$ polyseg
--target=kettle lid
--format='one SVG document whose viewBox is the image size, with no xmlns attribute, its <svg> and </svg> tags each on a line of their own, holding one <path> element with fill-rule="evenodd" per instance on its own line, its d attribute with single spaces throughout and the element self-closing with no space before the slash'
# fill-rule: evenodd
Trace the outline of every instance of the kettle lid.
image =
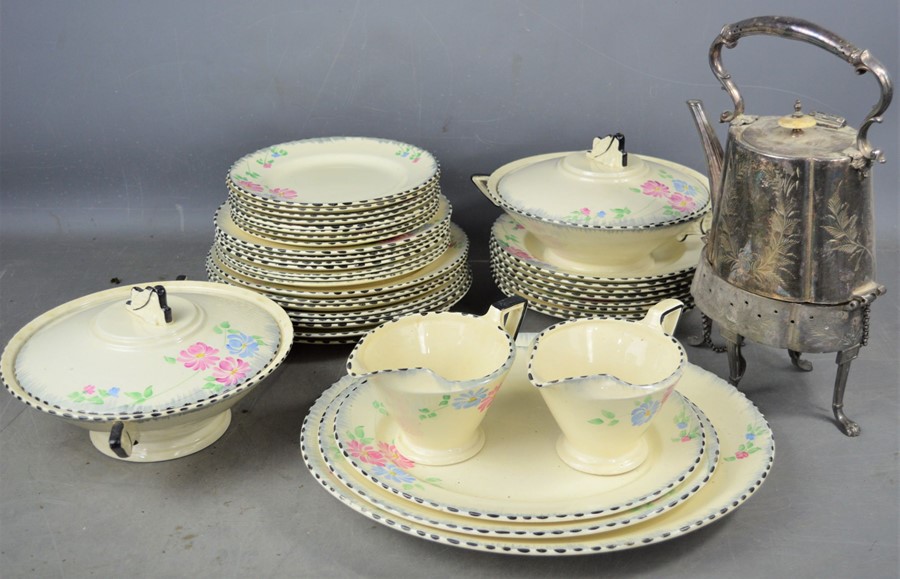
<svg viewBox="0 0 900 579">
<path fill-rule="evenodd" d="M 793 114 L 782 116 L 762 116 L 740 115 L 733 120 L 731 133 L 733 138 L 763 154 L 792 158 L 831 160 L 849 158 L 851 152 L 856 150 L 857 130 L 847 126 L 843 118 L 820 113 L 804 114 L 798 100 Z"/>
</svg>

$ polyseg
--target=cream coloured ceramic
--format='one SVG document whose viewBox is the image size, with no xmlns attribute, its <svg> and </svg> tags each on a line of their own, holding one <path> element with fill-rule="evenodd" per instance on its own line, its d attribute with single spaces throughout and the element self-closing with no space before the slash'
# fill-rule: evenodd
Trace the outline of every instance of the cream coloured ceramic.
<svg viewBox="0 0 900 579">
<path fill-rule="evenodd" d="M 315 215 L 310 216 L 295 214 L 270 213 L 257 206 L 248 204 L 235 194 L 229 193 L 228 202 L 233 212 L 249 220 L 254 220 L 262 224 L 275 228 L 283 228 L 287 230 L 313 233 L 327 231 L 338 232 L 381 229 L 396 221 L 408 221 L 430 212 L 438 202 L 439 194 L 436 189 L 416 195 L 406 202 L 399 204 L 390 211 L 351 213 L 353 220 L 336 220 Z"/>
<path fill-rule="evenodd" d="M 771 431 L 760 413 L 741 393 L 711 373 L 689 364 L 678 389 L 703 409 L 717 430 L 721 444 L 723 458 L 709 482 L 687 501 L 651 520 L 605 532 L 586 532 L 562 536 L 550 533 L 541 537 L 520 537 L 520 526 L 511 526 L 513 532 L 504 537 L 480 536 L 467 532 L 474 519 L 447 513 L 405 500 L 366 480 L 343 481 L 331 469 L 324 459 L 335 457 L 330 447 L 317 444 L 316 431 L 325 419 L 325 412 L 335 397 L 345 391 L 346 381 L 339 382 L 324 392 L 305 418 L 301 434 L 301 450 L 305 464 L 323 487 L 344 504 L 374 521 L 407 534 L 445 545 L 474 550 L 522 555 L 561 556 L 624 550 L 665 541 L 684 535 L 721 519 L 748 500 L 766 480 L 774 458 L 774 444 Z M 527 347 L 534 334 L 520 334 L 519 347 Z M 520 420 L 509 424 L 512 428 L 522 425 Z M 501 397 L 513 390 L 502 389 Z M 361 499 L 358 493 L 364 493 L 369 500 Z"/>
<path fill-rule="evenodd" d="M 330 470 L 350 492 L 373 506 L 383 508 L 394 515 L 410 521 L 477 536 L 518 537 L 534 538 L 583 533 L 600 533 L 643 522 L 660 515 L 689 499 L 709 481 L 719 462 L 719 444 L 715 430 L 701 410 L 691 404 L 691 411 L 701 418 L 697 424 L 687 418 L 679 435 L 683 442 L 703 436 L 706 442 L 706 451 L 699 467 L 681 482 L 651 502 L 633 508 L 617 510 L 604 515 L 577 517 L 548 521 L 541 518 L 530 520 L 508 520 L 504 518 L 462 516 L 437 510 L 421 513 L 410 510 L 405 502 L 397 504 L 392 500 L 390 491 L 376 486 L 344 457 L 334 436 L 336 412 L 359 380 L 348 376 L 327 390 L 323 397 L 330 400 L 319 422 L 317 443 L 322 452 L 322 458 Z M 539 488 L 553 489 L 565 484 L 565 480 L 553 480 L 556 473 L 552 468 L 535 473 L 533 468 L 525 475 L 546 474 L 545 480 L 524 490 L 536 495 Z M 392 458 L 399 458 L 392 454 L 388 445 L 385 451 L 379 448 L 380 455 L 370 457 L 387 469 L 389 464 L 398 465 Z M 518 374 L 524 382 L 525 356 L 518 356 L 511 373 Z M 510 479 L 516 475 L 516 466 L 511 466 Z M 508 396 L 503 392 L 498 399 L 505 400 Z M 442 481 L 433 480 L 430 484 L 441 484 Z M 331 399 L 331 393 L 336 391 L 337 395 Z"/>
<path fill-rule="evenodd" d="M 448 466 L 433 466 L 422 464 L 396 447 L 397 423 L 390 415 L 379 412 L 382 402 L 376 391 L 367 384 L 348 389 L 336 404 L 335 418 L 330 425 L 341 452 L 352 468 L 369 479 L 371 485 L 380 487 L 411 503 L 472 519 L 489 519 L 524 525 L 604 517 L 646 504 L 681 486 L 687 477 L 703 465 L 706 447 L 699 420 L 690 405 L 677 396 L 662 410 L 661 419 L 651 427 L 652 458 L 637 470 L 613 477 L 601 477 L 573 470 L 560 459 L 555 449 L 559 428 L 526 376 L 526 364 L 514 364 L 514 368 L 497 397 L 483 424 L 487 440 L 481 452 L 467 461 Z M 696 435 L 686 439 L 682 434 L 685 426 Z"/>
<path fill-rule="evenodd" d="M 532 347 L 528 368 L 528 380 L 537 387 L 562 432 L 556 446 L 558 454 L 571 468 L 598 475 L 619 475 L 639 467 L 649 456 L 649 445 L 645 435 L 656 416 L 666 403 L 681 377 L 687 360 L 684 350 L 672 335 L 684 305 L 679 300 L 667 299 L 652 307 L 640 322 L 597 318 L 563 322 L 550 327 L 539 334 Z"/>
<path fill-rule="evenodd" d="M 329 327 L 324 327 L 320 322 L 307 326 L 295 322 L 295 342 L 302 343 L 334 343 L 339 340 L 343 343 L 357 343 L 360 337 L 384 323 L 385 317 L 374 317 L 371 325 L 348 327 L 343 327 L 339 324 Z M 426 311 L 434 313 L 446 312 L 462 298 L 468 290 L 471 284 L 470 274 L 449 296 L 430 305 L 416 308 L 406 315 Z M 385 316 L 392 320 L 395 315 Z"/>
<path fill-rule="evenodd" d="M 642 281 L 650 281 L 660 278 L 667 278 L 696 267 L 699 262 L 702 241 L 699 235 L 687 235 L 683 241 L 673 240 L 656 250 L 652 265 L 642 267 L 635 263 L 626 270 L 613 275 L 596 274 L 566 267 L 553 263 L 546 247 L 538 237 L 532 234 L 523 226 L 507 215 L 501 215 L 494 223 L 491 234 L 491 241 L 501 247 L 512 262 L 519 266 L 534 270 L 551 277 L 566 280 L 592 283 L 626 283 L 630 285 Z"/>
<path fill-rule="evenodd" d="M 516 298 L 497 302 L 481 317 L 458 313 L 432 313 L 404 316 L 391 321 L 366 334 L 355 347 L 346 364 L 351 376 L 364 376 L 383 402 L 384 406 L 400 427 L 397 444 L 408 455 L 425 464 L 444 465 L 464 461 L 478 452 L 485 442 L 480 424 L 514 362 L 514 339 L 527 307 L 525 300 Z"/>
<path fill-rule="evenodd" d="M 1 378 L 13 395 L 30 405 L 93 431 L 91 439 L 102 453 L 127 460 L 146 462 L 169 459 L 198 451 L 216 440 L 228 426 L 231 406 L 279 366 L 290 349 L 292 328 L 287 314 L 273 302 L 250 291 L 204 282 L 172 281 L 160 286 L 123 287 L 92 294 L 52 309 L 22 328 L 10 341 L 0 361 Z M 147 311 L 155 314 L 149 321 L 144 315 Z"/>
<path fill-rule="evenodd" d="M 440 185 L 436 180 L 424 187 L 411 192 L 410 196 L 390 205 L 358 208 L 353 211 L 329 212 L 317 208 L 313 212 L 290 206 L 268 204 L 255 197 L 247 195 L 234 187 L 230 180 L 226 180 L 229 203 L 245 212 L 279 222 L 341 226 L 387 219 L 400 215 L 410 209 L 414 209 L 424 206 L 440 194 Z"/>
<path fill-rule="evenodd" d="M 226 278 L 229 283 L 236 283 L 252 289 L 265 291 L 272 294 L 298 298 L 323 299 L 340 299 L 388 293 L 418 285 L 444 275 L 460 266 L 468 258 L 469 241 L 462 229 L 448 221 L 447 226 L 450 231 L 450 242 L 446 251 L 434 261 L 421 269 L 401 277 L 350 286 L 344 285 L 338 288 L 321 287 L 307 288 L 281 283 L 262 283 L 232 270 L 220 268 L 213 262 L 206 262 L 220 275 Z"/>
<path fill-rule="evenodd" d="M 653 254 L 657 249 L 699 228 L 699 222 L 708 210 L 709 190 L 705 177 L 693 170 L 665 160 L 632 154 L 627 155 L 627 165 L 623 166 L 621 152 L 610 149 L 610 142 L 596 139 L 593 151 L 557 153 L 526 158 L 503 166 L 490 176 L 475 176 L 472 181 L 494 203 L 502 208 L 540 240 L 545 247 L 545 259 L 569 270 L 596 275 L 618 275 L 631 269 L 651 267 L 655 262 Z"/>
<path fill-rule="evenodd" d="M 460 265 L 454 269 L 448 270 L 443 276 L 419 284 L 401 288 L 393 292 L 366 294 L 358 296 L 316 298 L 287 296 L 269 292 L 262 288 L 251 288 L 288 310 L 299 310 L 311 312 L 321 312 L 344 311 L 371 308 L 379 308 L 418 298 L 439 290 L 462 279 L 466 276 L 467 268 Z M 207 273 L 217 282 L 237 285 L 241 284 L 222 276 L 212 269 L 208 269 Z"/>
<path fill-rule="evenodd" d="M 406 240 L 411 240 L 428 233 L 432 229 L 448 222 L 452 213 L 452 207 L 447 199 L 441 195 L 438 209 L 430 220 L 413 230 L 400 234 L 382 237 L 378 234 L 362 239 L 346 239 L 336 235 L 325 235 L 319 240 L 312 240 L 308 238 L 298 241 L 273 235 L 258 231 L 249 231 L 244 227 L 235 218 L 227 208 L 227 203 L 220 208 L 217 214 L 217 226 L 221 222 L 220 229 L 227 232 L 229 236 L 239 240 L 244 240 L 254 243 L 258 240 L 262 240 L 260 244 L 276 248 L 287 248 L 297 251 L 302 250 L 319 252 L 335 250 L 337 248 L 355 248 L 363 250 L 380 249 L 386 246 L 397 244 Z"/>
<path fill-rule="evenodd" d="M 391 140 L 360 137 L 332 137 L 303 140 L 271 146 L 252 153 L 238 160 L 231 168 L 228 175 L 234 185 L 246 193 L 272 203 L 302 206 L 341 206 L 370 205 L 381 201 L 386 202 L 422 187 L 438 174 L 438 163 L 430 153 L 412 145 Z"/>
<path fill-rule="evenodd" d="M 257 264 L 251 259 L 243 258 L 229 252 L 218 245 L 211 247 L 211 253 L 217 261 L 236 272 L 259 281 L 310 286 L 324 285 L 329 286 L 370 283 L 378 280 L 396 278 L 422 268 L 441 256 L 447 250 L 447 241 L 441 240 L 439 242 L 422 250 L 413 256 L 395 263 L 387 263 L 364 268 L 346 269 L 323 267 L 304 269 L 305 270 L 269 265 Z"/>
</svg>

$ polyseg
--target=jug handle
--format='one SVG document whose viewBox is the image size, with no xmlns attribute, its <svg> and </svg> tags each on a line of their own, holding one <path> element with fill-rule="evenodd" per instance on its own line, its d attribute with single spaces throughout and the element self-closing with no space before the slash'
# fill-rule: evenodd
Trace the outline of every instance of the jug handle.
<svg viewBox="0 0 900 579">
<path fill-rule="evenodd" d="M 490 190 L 488 183 L 491 176 L 483 175 L 472 175 L 471 180 L 482 193 L 495 205 L 499 207 L 504 206 L 500 198 Z"/>
<path fill-rule="evenodd" d="M 763 16 L 748 19 L 724 26 L 710 47 L 709 56 L 710 67 L 734 103 L 734 110 L 721 113 L 720 122 L 729 122 L 744 113 L 744 102 L 736 84 L 721 62 L 722 47 L 734 48 L 741 37 L 757 35 L 770 35 L 803 41 L 827 50 L 852 65 L 859 75 L 870 72 L 875 76 L 880 86 L 880 97 L 857 132 L 856 147 L 867 161 L 883 161 L 881 150 L 874 150 L 868 140 L 867 135 L 870 125 L 875 122 L 882 123 L 882 115 L 892 100 L 892 83 L 884 66 L 866 50 L 862 50 L 835 34 L 811 22 L 798 18 L 774 16 Z"/>
<path fill-rule="evenodd" d="M 679 300 L 673 298 L 669 298 L 661 301 L 650 308 L 645 317 L 639 322 L 653 328 L 658 328 L 668 335 L 673 335 L 685 305 Z"/>
<path fill-rule="evenodd" d="M 500 300 L 492 304 L 484 316 L 504 328 L 514 341 L 517 337 L 528 306 L 527 300 L 519 296 L 512 296 Z"/>
</svg>

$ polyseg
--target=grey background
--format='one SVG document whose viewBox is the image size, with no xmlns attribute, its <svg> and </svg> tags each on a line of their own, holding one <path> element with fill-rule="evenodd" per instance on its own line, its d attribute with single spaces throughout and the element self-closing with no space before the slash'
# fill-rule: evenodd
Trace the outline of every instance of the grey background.
<svg viewBox="0 0 900 579">
<path fill-rule="evenodd" d="M 712 118 L 731 104 L 707 68 L 707 47 L 723 24 L 766 13 L 808 18 L 871 50 L 898 79 L 898 6 L 896 0 L 696 2 L 326 2 L 12 2 L 0 5 L 0 340 L 3 344 L 26 322 L 61 302 L 108 287 L 112 276 L 131 284 L 184 274 L 202 279 L 204 255 L 212 240 L 212 214 L 225 197 L 223 178 L 233 160 L 263 146 L 313 136 L 358 135 L 399 139 L 431 150 L 442 163 L 444 191 L 454 205 L 454 219 L 472 239 L 476 284 L 459 309 L 481 312 L 498 295 L 486 265 L 489 225 L 500 212 L 479 194 L 468 178 L 526 155 L 587 148 L 593 136 L 622 131 L 631 150 L 706 170 L 702 152 L 684 100 L 702 97 Z M 833 355 L 815 356 L 815 371 L 803 375 L 790 369 L 785 354 L 751 344 L 742 388 L 770 419 L 779 449 L 771 478 L 757 495 L 726 520 L 677 540 L 629 552 L 550 561 L 488 555 L 429 544 L 378 525 L 347 509 L 316 485 L 301 463 L 297 441 L 301 419 L 320 392 L 338 378 L 348 349 L 296 347 L 281 375 L 244 401 L 228 433 L 206 452 L 168 463 L 129 466 L 104 458 L 91 448 L 84 433 L 0 393 L 0 560 L 3 576 L 108 576 L 122 573 L 161 576 L 536 576 L 628 574 L 651 576 L 896 576 L 898 572 L 898 332 L 898 107 L 897 102 L 869 136 L 889 161 L 874 171 L 881 281 L 892 290 L 873 306 L 873 340 L 851 370 L 847 412 L 863 424 L 862 438 L 846 439 L 829 422 Z M 784 114 L 799 97 L 807 108 L 843 115 L 856 127 L 877 99 L 876 83 L 820 49 L 779 39 L 749 38 L 724 56 L 753 114 Z M 725 360 L 709 351 L 690 350 L 691 361 L 724 376 Z M 530 314 L 526 329 L 537 330 L 553 320 Z M 695 314 L 683 323 L 682 338 L 699 327 Z"/>
</svg>

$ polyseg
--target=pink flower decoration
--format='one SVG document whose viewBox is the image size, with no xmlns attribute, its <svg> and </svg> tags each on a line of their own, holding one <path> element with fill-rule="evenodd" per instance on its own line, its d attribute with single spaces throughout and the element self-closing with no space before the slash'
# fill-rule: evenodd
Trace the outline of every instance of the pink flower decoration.
<svg viewBox="0 0 900 579">
<path fill-rule="evenodd" d="M 295 190 L 284 188 L 274 188 L 269 191 L 276 196 L 285 199 L 294 199 L 298 196 Z"/>
<path fill-rule="evenodd" d="M 378 442 L 379 449 L 384 456 L 386 458 L 392 462 L 398 467 L 405 470 L 413 468 L 415 464 L 413 461 L 401 454 L 395 445 L 382 442 Z"/>
<path fill-rule="evenodd" d="M 216 381 L 226 386 L 234 386 L 246 377 L 247 373 L 250 369 L 249 364 L 241 359 L 236 359 L 232 357 L 227 357 L 218 364 L 212 371 Z"/>
<path fill-rule="evenodd" d="M 347 444 L 347 452 L 361 462 L 371 464 L 377 466 L 385 466 L 386 462 L 384 455 L 380 452 L 370 445 L 364 444 L 357 440 L 350 440 Z"/>
<path fill-rule="evenodd" d="M 749 453 L 745 451 L 737 451 L 734 456 L 738 459 L 743 459 L 748 457 Z"/>
<path fill-rule="evenodd" d="M 694 210 L 696 205 L 693 199 L 680 193 L 674 192 L 667 196 L 672 208 L 683 213 L 687 213 Z"/>
<path fill-rule="evenodd" d="M 94 394 L 97 388 L 93 385 L 88 385 L 83 388 L 84 393 L 89 394 Z"/>
<path fill-rule="evenodd" d="M 270 162 L 267 162 L 262 165 L 264 169 L 265 168 L 271 168 L 271 166 L 272 166 Z"/>
<path fill-rule="evenodd" d="M 259 193 L 263 192 L 263 188 L 262 185 L 250 181 L 244 180 L 239 180 L 237 183 L 239 186 L 247 190 Z"/>
<path fill-rule="evenodd" d="M 490 391 L 481 402 L 478 407 L 479 412 L 485 412 L 489 408 L 492 403 L 502 384 L 499 384 Z"/>
<path fill-rule="evenodd" d="M 652 197 L 659 197 L 659 198 L 667 196 L 670 192 L 669 187 L 659 181 L 651 180 L 641 185 L 642 193 Z"/>
<path fill-rule="evenodd" d="M 220 359 L 216 354 L 218 354 L 218 350 L 202 342 L 198 342 L 181 351 L 177 360 L 187 368 L 197 371 L 205 370 L 214 366 L 218 363 Z"/>
<path fill-rule="evenodd" d="M 592 215 L 591 214 L 591 212 L 589 208 L 581 208 L 580 211 L 583 215 L 588 216 Z"/>
<path fill-rule="evenodd" d="M 512 247 L 508 247 L 507 250 L 508 252 L 516 257 L 526 260 L 530 260 L 533 258 L 526 251 L 516 248 Z"/>
<path fill-rule="evenodd" d="M 686 435 L 681 438 L 681 442 L 689 442 L 692 440 L 690 436 Z"/>
</svg>

